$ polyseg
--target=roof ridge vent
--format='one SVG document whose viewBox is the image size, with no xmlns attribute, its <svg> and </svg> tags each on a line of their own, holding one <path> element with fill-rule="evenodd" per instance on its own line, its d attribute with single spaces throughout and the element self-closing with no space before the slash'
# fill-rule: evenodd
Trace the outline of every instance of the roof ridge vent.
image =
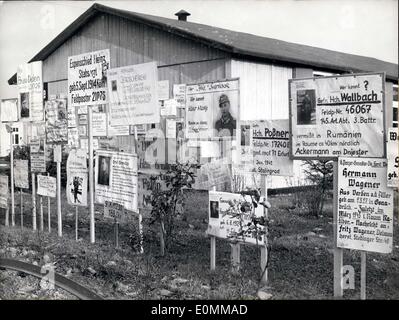
<svg viewBox="0 0 399 320">
<path fill-rule="evenodd" d="M 188 12 L 182 9 L 178 12 L 174 14 L 178 17 L 179 22 L 180 21 L 187 21 L 187 16 L 188 16 L 192 15 Z"/>
</svg>

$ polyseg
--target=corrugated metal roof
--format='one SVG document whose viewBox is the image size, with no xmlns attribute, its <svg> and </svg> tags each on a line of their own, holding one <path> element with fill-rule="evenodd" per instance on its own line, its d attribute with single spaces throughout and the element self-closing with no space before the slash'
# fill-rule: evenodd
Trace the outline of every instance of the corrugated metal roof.
<svg viewBox="0 0 399 320">
<path fill-rule="evenodd" d="M 258 36 L 186 21 L 182 21 L 117 9 L 98 4 L 94 4 L 80 16 L 35 56 L 28 62 L 44 60 L 70 37 L 90 19 L 97 14 L 104 13 L 115 15 L 137 22 L 152 26 L 177 35 L 198 41 L 216 48 L 230 52 L 238 57 L 245 58 L 253 58 L 279 63 L 288 63 L 301 66 L 307 66 L 318 69 L 322 69 L 339 72 L 385 72 L 388 80 L 396 81 L 398 77 L 398 65 L 373 58 L 339 52 Z M 16 74 L 8 80 L 9 84 L 16 83 Z"/>
</svg>

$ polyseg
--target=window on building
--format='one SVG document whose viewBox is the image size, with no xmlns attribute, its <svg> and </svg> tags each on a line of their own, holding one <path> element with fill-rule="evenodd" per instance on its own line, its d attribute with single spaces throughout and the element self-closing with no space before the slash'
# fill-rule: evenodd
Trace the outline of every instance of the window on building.
<svg viewBox="0 0 399 320">
<path fill-rule="evenodd" d="M 15 145 L 19 145 L 19 129 L 14 127 L 13 129 L 12 127 L 13 135 L 13 144 Z"/>
<path fill-rule="evenodd" d="M 392 126 L 394 127 L 398 127 L 398 85 L 393 85 L 393 119 Z"/>
</svg>

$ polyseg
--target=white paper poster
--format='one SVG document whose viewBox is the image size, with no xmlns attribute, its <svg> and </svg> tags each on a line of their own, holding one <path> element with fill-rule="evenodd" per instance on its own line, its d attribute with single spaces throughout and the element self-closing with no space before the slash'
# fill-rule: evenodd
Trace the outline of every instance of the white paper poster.
<svg viewBox="0 0 399 320">
<path fill-rule="evenodd" d="M 387 169 L 387 161 L 384 159 L 370 158 L 338 158 L 338 196 L 337 247 L 383 253 L 389 253 L 392 251 L 393 232 L 393 189 L 388 187 L 386 183 Z"/>
<path fill-rule="evenodd" d="M 186 84 L 174 84 L 173 87 L 173 97 L 177 102 L 178 109 L 179 108 L 185 108 L 186 104 Z"/>
<path fill-rule="evenodd" d="M 29 174 L 28 165 L 29 161 L 27 160 L 23 160 L 17 159 L 15 160 L 14 161 L 14 183 L 15 187 L 20 188 L 29 189 Z"/>
<path fill-rule="evenodd" d="M 297 159 L 306 158 L 310 159 L 323 158 L 330 158 L 342 156 L 365 157 L 385 157 L 384 150 L 384 101 L 385 77 L 383 73 L 374 74 L 355 74 L 340 76 L 290 80 L 290 117 L 292 132 L 292 156 Z"/>
<path fill-rule="evenodd" d="M 240 169 L 247 172 L 252 172 L 269 176 L 293 176 L 293 160 L 290 159 L 290 139 L 289 120 L 282 119 L 282 120 L 241 121 L 240 124 L 237 139 L 238 143 L 237 148 L 238 161 Z"/>
<path fill-rule="evenodd" d="M 237 123 L 239 119 L 239 79 L 234 80 L 230 80 L 207 83 L 186 85 L 186 138 L 191 139 L 209 138 L 222 136 L 235 139 L 237 127 Z"/>
<path fill-rule="evenodd" d="M 158 100 L 168 100 L 169 98 L 169 80 L 161 80 L 163 81 L 158 81 Z"/>
<path fill-rule="evenodd" d="M 67 180 L 66 193 L 68 204 L 78 206 L 87 206 L 88 181 L 87 158 L 86 151 L 78 149 L 79 150 L 71 150 L 67 160 Z"/>
<path fill-rule="evenodd" d="M 92 122 L 93 136 L 107 136 L 107 118 L 106 113 L 92 113 Z"/>
<path fill-rule="evenodd" d="M 42 196 L 51 197 L 55 198 L 56 196 L 57 185 L 56 184 L 56 178 L 54 177 L 42 175 L 37 175 L 37 194 Z"/>
<path fill-rule="evenodd" d="M 107 76 L 109 97 L 109 117 L 111 125 L 129 125 L 155 123 L 159 123 L 160 117 L 158 98 L 158 74 L 156 61 L 142 64 L 116 68 L 108 70 Z"/>
<path fill-rule="evenodd" d="M 68 133 L 67 104 L 66 106 L 67 100 L 65 99 L 47 100 L 45 104 L 46 116 L 46 142 L 49 144 L 66 144 L 68 141 Z"/>
<path fill-rule="evenodd" d="M 388 138 L 387 147 L 387 159 L 388 163 L 387 174 L 387 183 L 388 187 L 394 187 L 399 188 L 399 168 L 398 170 L 399 164 L 399 139 L 398 128 L 389 128 L 388 133 L 387 140 Z"/>
<path fill-rule="evenodd" d="M 1 99 L 0 112 L 0 116 L 1 122 L 14 122 L 18 121 L 18 99 L 3 99 L 2 101 Z"/>
<path fill-rule="evenodd" d="M 80 109 L 78 109 L 78 114 L 80 113 L 87 113 L 87 106 L 88 105 L 96 105 L 108 103 L 107 91 L 106 73 L 110 66 L 110 52 L 109 48 L 104 50 L 101 50 L 68 57 L 68 105 L 72 107 L 83 107 L 86 111 L 84 112 Z"/>
<path fill-rule="evenodd" d="M 138 210 L 138 169 L 137 156 L 133 154 L 100 150 L 96 151 L 95 182 L 95 199 L 96 203 L 102 204 L 106 201 L 114 202 L 123 205 L 125 209 L 135 212 Z"/>
<path fill-rule="evenodd" d="M 17 80 L 19 95 L 20 117 L 21 120 L 32 121 L 44 121 L 43 100 L 43 90 L 42 67 L 42 61 L 36 61 L 27 64 L 23 64 L 18 67 L 17 76 Z"/>
</svg>

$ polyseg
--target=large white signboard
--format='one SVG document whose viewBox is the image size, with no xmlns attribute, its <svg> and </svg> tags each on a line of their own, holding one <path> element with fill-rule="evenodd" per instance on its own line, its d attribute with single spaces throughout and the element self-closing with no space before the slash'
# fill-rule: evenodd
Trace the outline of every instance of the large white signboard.
<svg viewBox="0 0 399 320">
<path fill-rule="evenodd" d="M 110 66 L 110 49 L 97 51 L 90 52 L 74 56 L 68 57 L 68 106 L 75 107 L 104 104 L 108 102 L 107 93 L 106 73 Z"/>
<path fill-rule="evenodd" d="M 386 181 L 387 171 L 387 161 L 384 159 L 366 158 L 338 158 L 338 188 L 337 247 L 383 253 L 389 253 L 392 251 L 393 229 L 393 189 L 387 187 Z"/>
<path fill-rule="evenodd" d="M 95 186 L 95 199 L 96 203 L 102 204 L 106 201 L 114 202 L 123 205 L 125 209 L 132 211 L 137 212 L 138 205 L 137 201 L 138 195 L 137 181 L 138 169 L 137 156 L 133 154 L 100 150 L 96 151 Z"/>
<path fill-rule="evenodd" d="M 4 175 L 0 175 L 0 208 L 8 208 L 8 199 L 9 195 L 8 180 L 8 176 Z"/>
<path fill-rule="evenodd" d="M 29 175 L 28 164 L 29 160 L 23 160 L 18 159 L 14 160 L 14 183 L 15 187 L 27 189 L 29 188 L 29 180 L 28 173 Z"/>
<path fill-rule="evenodd" d="M 209 138 L 221 136 L 235 137 L 239 118 L 239 79 L 230 80 L 199 84 L 191 84 L 186 86 L 186 138 L 190 139 Z"/>
<path fill-rule="evenodd" d="M 387 183 L 388 187 L 394 187 L 398 188 L 399 184 L 399 140 L 398 128 L 389 128 L 388 132 L 387 141 L 388 139 L 387 146 L 387 159 L 388 163 L 387 176 Z"/>
<path fill-rule="evenodd" d="M 1 99 L 0 112 L 0 116 L 1 122 L 14 122 L 18 121 L 18 99 L 3 99 L 2 101 Z"/>
<path fill-rule="evenodd" d="M 57 185 L 56 184 L 56 178 L 54 177 L 42 175 L 37 175 L 37 194 L 42 196 L 51 197 L 55 198 L 56 196 Z"/>
<path fill-rule="evenodd" d="M 19 94 L 20 116 L 20 120 L 35 121 L 44 121 L 43 102 L 43 90 L 42 67 L 42 61 L 36 61 L 27 64 L 23 64 L 18 67 L 17 74 L 17 81 Z"/>
<path fill-rule="evenodd" d="M 67 200 L 68 204 L 78 206 L 87 206 L 88 175 L 87 164 L 87 156 L 85 150 L 78 149 L 76 150 L 71 150 L 68 157 L 66 171 L 67 169 L 67 181 L 66 192 Z"/>
<path fill-rule="evenodd" d="M 290 92 L 290 117 L 292 132 L 292 156 L 297 159 L 306 158 L 310 159 L 321 158 L 335 158 L 339 156 L 368 157 L 385 157 L 384 150 L 384 92 L 385 76 L 382 72 L 375 74 L 356 74 L 341 76 L 300 79 L 292 79 L 289 84 Z"/>
<path fill-rule="evenodd" d="M 109 97 L 109 120 L 112 125 L 133 125 L 140 124 L 159 123 L 160 117 L 158 99 L 158 74 L 156 61 L 142 64 L 116 68 L 108 70 L 107 76 Z"/>
<path fill-rule="evenodd" d="M 247 243 L 263 245 L 264 243 L 264 236 L 260 233 L 263 232 L 265 227 L 258 225 L 258 233 L 254 230 L 247 229 L 247 224 L 251 222 L 251 212 L 241 212 L 239 204 L 246 201 L 252 203 L 250 196 L 242 196 L 244 195 L 230 193 L 213 191 L 209 191 L 209 223 L 207 231 L 208 235 L 212 235 L 220 238 Z M 263 217 L 263 206 L 258 206 L 255 210 L 255 217 Z M 237 215 L 232 213 L 230 203 L 233 203 L 234 212 L 240 212 L 242 218 L 241 222 Z M 249 231 L 242 234 L 241 233 L 246 230 Z"/>
<path fill-rule="evenodd" d="M 293 176 L 293 162 L 290 158 L 290 139 L 289 120 L 251 121 L 241 121 L 239 129 L 237 150 L 239 167 L 247 171 L 265 175 L 288 176 Z"/>
</svg>

